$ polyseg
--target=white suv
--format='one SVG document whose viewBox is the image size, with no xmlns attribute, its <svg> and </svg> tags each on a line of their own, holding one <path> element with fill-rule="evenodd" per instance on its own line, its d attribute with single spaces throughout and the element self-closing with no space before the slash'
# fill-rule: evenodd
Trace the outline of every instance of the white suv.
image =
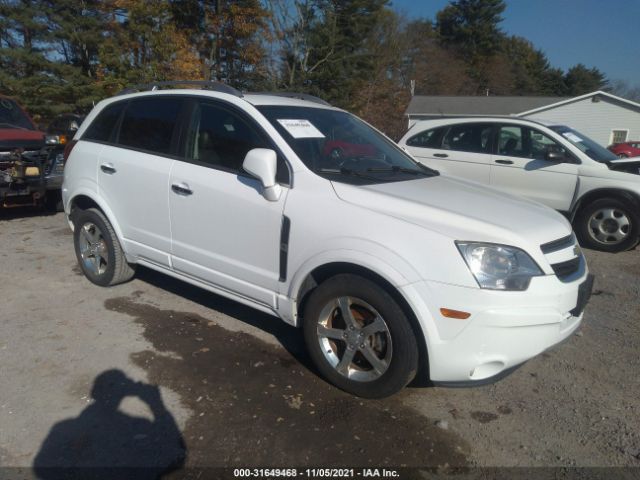
<svg viewBox="0 0 640 480">
<path fill-rule="evenodd" d="M 616 253 L 636 246 L 640 233 L 640 159 L 619 159 L 613 153 L 582 134 L 566 126 L 509 117 L 444 118 L 417 122 L 398 143 L 419 161 L 442 172 L 488 185 L 506 192 L 540 202 L 565 214 L 571 221 L 582 246 Z"/>
<path fill-rule="evenodd" d="M 65 210 L 73 230 L 78 263 L 90 281 L 103 287 L 131 279 L 136 265 L 148 267 L 266 312 L 290 324 L 302 327 L 310 354 L 323 376 L 342 389 L 366 397 L 383 397 L 398 391 L 422 371 L 435 383 L 477 383 L 497 377 L 569 336 L 578 326 L 593 283 L 567 220 L 552 209 L 440 174 L 419 164 L 384 136 L 351 114 L 305 95 L 242 94 L 226 86 L 212 84 L 206 89 L 161 90 L 122 95 L 100 102 L 83 123 L 68 151 L 63 192 Z"/>
</svg>

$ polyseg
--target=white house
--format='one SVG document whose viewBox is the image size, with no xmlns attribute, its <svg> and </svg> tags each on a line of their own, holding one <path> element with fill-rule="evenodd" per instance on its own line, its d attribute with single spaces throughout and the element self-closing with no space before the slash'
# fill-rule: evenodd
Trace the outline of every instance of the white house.
<svg viewBox="0 0 640 480">
<path fill-rule="evenodd" d="M 418 120 L 441 117 L 474 116 L 514 116 L 530 118 L 570 126 L 605 146 L 615 143 L 631 140 L 640 140 L 640 104 L 602 91 L 597 91 L 576 97 L 542 97 L 506 96 L 413 96 L 406 112 L 409 128 Z"/>
</svg>

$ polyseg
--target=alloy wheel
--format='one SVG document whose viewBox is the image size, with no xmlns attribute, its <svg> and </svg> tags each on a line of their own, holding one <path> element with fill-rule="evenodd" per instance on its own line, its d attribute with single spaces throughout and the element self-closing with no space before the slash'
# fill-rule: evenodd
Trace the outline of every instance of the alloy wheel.
<svg viewBox="0 0 640 480">
<path fill-rule="evenodd" d="M 80 254 L 84 267 L 95 275 L 100 276 L 107 270 L 108 264 L 108 256 L 107 245 L 102 232 L 96 224 L 90 222 L 82 224 L 79 237 L 79 244 Z"/>
<path fill-rule="evenodd" d="M 392 356 L 392 344 L 389 329 L 383 317 L 368 303 L 355 297 L 343 296 L 330 301 L 321 311 L 317 326 L 317 338 L 324 356 L 331 366 L 341 375 L 351 380 L 364 382 L 376 380 L 384 374 L 389 367 Z"/>
</svg>

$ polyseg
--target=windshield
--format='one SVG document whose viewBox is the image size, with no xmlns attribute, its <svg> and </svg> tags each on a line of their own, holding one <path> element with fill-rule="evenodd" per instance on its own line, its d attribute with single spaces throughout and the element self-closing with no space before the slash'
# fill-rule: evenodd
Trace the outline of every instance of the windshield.
<svg viewBox="0 0 640 480">
<path fill-rule="evenodd" d="M 258 110 L 269 120 L 309 169 L 319 175 L 332 180 L 349 183 L 366 184 L 408 180 L 436 175 L 437 172 L 419 164 L 390 141 L 353 115 L 346 112 L 321 108 L 281 106 L 257 106 Z"/>
<path fill-rule="evenodd" d="M 584 135 L 566 126 L 551 126 L 550 128 L 561 135 L 584 153 L 594 160 L 605 163 L 612 160 L 616 160 L 617 156 L 607 149 Z"/>
<path fill-rule="evenodd" d="M 33 130 L 34 126 L 26 115 L 18 106 L 14 101 L 3 97 L 0 101 L 0 128 L 19 128 Z"/>
</svg>

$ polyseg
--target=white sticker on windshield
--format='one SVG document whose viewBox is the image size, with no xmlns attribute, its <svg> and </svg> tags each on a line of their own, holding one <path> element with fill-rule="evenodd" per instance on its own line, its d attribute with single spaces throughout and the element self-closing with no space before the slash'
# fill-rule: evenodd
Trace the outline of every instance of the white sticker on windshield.
<svg viewBox="0 0 640 480">
<path fill-rule="evenodd" d="M 561 134 L 569 140 L 575 143 L 578 143 L 583 141 L 583 139 L 571 132 L 565 132 Z"/>
<path fill-rule="evenodd" d="M 325 138 L 325 136 L 309 121 L 305 119 L 278 119 L 277 121 L 282 125 L 293 138 Z"/>
</svg>

